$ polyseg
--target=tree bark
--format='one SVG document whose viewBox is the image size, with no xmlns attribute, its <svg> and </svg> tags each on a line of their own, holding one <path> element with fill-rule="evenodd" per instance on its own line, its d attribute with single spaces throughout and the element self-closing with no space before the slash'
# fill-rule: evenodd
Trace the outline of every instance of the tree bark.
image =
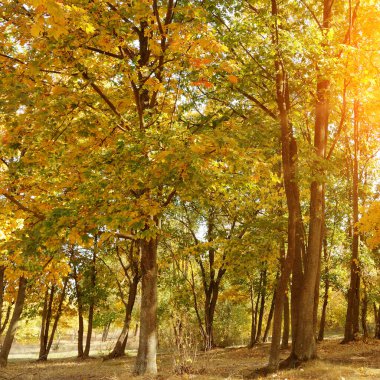
<svg viewBox="0 0 380 380">
<path fill-rule="evenodd" d="M 26 296 L 27 279 L 23 277 L 19 277 L 19 286 L 16 300 L 11 320 L 10 320 L 8 328 L 3 344 L 1 348 L 0 357 L 0 366 L 4 368 L 7 364 L 8 356 L 16 333 L 19 320 L 20 320 L 24 305 Z"/>
<path fill-rule="evenodd" d="M 141 264 L 142 282 L 141 293 L 140 326 L 139 347 L 134 371 L 136 375 L 149 374 L 157 374 L 157 368 L 156 358 L 157 352 L 157 248 L 158 238 L 156 237 L 149 240 L 140 240 L 141 258 Z"/>
</svg>

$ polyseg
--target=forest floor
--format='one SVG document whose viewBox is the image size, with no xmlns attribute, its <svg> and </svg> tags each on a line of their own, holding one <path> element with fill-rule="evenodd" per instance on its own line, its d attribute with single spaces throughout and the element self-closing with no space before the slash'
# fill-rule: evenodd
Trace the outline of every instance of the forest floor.
<svg viewBox="0 0 380 380">
<path fill-rule="evenodd" d="M 189 355 L 193 360 L 184 361 L 190 373 L 180 375 L 175 373 L 175 369 L 180 367 L 175 361 L 176 356 L 172 354 L 162 354 L 158 356 L 159 375 L 155 377 L 134 377 L 132 374 L 134 362 L 134 356 L 129 356 L 121 359 L 104 361 L 99 357 L 83 361 L 74 358 L 52 359 L 44 363 L 22 359 L 11 359 L 7 368 L 0 370 L 0 379 L 16 380 L 103 380 L 152 379 L 164 380 L 195 379 L 203 380 L 238 379 L 258 379 L 263 378 L 254 371 L 267 363 L 269 344 L 260 344 L 251 349 L 237 347 L 224 349 L 216 349 L 206 353 L 200 352 Z M 318 351 L 319 359 L 303 365 L 296 369 L 280 371 L 276 374 L 267 375 L 266 379 L 286 380 L 299 379 L 353 380 L 362 379 L 380 379 L 380 341 L 370 340 L 366 343 L 361 341 L 346 345 L 340 345 L 338 340 L 328 340 L 318 345 Z M 281 357 L 285 359 L 290 351 L 283 349 Z"/>
</svg>

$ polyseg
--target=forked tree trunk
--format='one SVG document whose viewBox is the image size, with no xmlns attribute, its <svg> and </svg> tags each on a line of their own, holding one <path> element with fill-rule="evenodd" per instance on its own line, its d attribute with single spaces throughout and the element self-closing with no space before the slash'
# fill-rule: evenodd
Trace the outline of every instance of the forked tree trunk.
<svg viewBox="0 0 380 380">
<path fill-rule="evenodd" d="M 136 375 L 149 374 L 157 374 L 157 368 L 156 358 L 157 352 L 157 249 L 158 237 L 140 241 L 141 257 L 141 272 L 142 276 L 141 297 L 140 320 L 140 327 L 139 346 L 134 371 Z"/>
<path fill-rule="evenodd" d="M 320 178 L 324 170 L 317 165 L 314 174 L 314 180 L 311 185 L 310 198 L 310 216 L 307 255 L 303 277 L 302 290 L 298 305 L 298 317 L 295 334 L 295 340 L 292 344 L 291 362 L 296 362 L 309 360 L 316 357 L 316 342 L 315 338 L 316 318 L 315 308 L 317 303 L 315 299 L 316 288 L 318 280 L 320 256 L 322 240 L 324 190 L 323 182 Z M 327 139 L 327 131 L 329 111 L 329 91 L 330 83 L 325 74 L 318 74 L 317 85 L 314 134 L 314 148 L 316 156 L 321 160 L 325 158 Z M 330 23 L 332 8 L 332 0 L 323 0 L 323 28 L 326 33 L 330 27 Z"/>
<path fill-rule="evenodd" d="M 132 314 L 133 309 L 137 293 L 138 284 L 140 280 L 139 275 L 135 275 L 132 281 L 129 289 L 128 300 L 125 306 L 125 315 L 124 322 L 122 330 L 112 351 L 108 356 L 108 359 L 111 359 L 123 356 L 125 355 L 125 350 L 128 339 L 130 325 Z"/>
<path fill-rule="evenodd" d="M 278 369 L 279 363 L 281 336 L 281 330 L 284 298 L 292 270 L 296 251 L 297 213 L 298 207 L 296 197 L 297 192 L 296 165 L 297 154 L 296 142 L 293 137 L 293 131 L 289 119 L 290 104 L 289 99 L 289 92 L 287 74 L 282 61 L 281 56 L 277 54 L 274 62 L 276 74 L 276 97 L 281 133 L 282 163 L 283 179 L 288 211 L 288 242 L 287 253 L 281 263 L 281 271 L 276 290 L 271 348 L 268 367 L 269 371 L 274 371 Z M 277 52 L 279 45 L 279 37 L 277 20 L 278 14 L 277 0 L 271 0 L 271 13 L 273 17 L 272 42 Z"/>
<path fill-rule="evenodd" d="M 45 297 L 45 302 L 44 306 L 42 322 L 41 327 L 40 342 L 40 346 L 39 361 L 43 361 L 47 360 L 49 353 L 53 343 L 56 331 L 58 326 L 59 320 L 62 314 L 63 303 L 65 298 L 67 285 L 68 283 L 68 278 L 65 278 L 64 285 L 60 295 L 56 313 L 55 312 L 54 321 L 49 337 L 49 331 L 50 321 L 47 319 L 51 319 L 52 315 L 52 302 L 49 301 L 49 305 L 45 306 L 47 303 L 47 297 Z M 51 299 L 54 295 L 54 287 L 51 287 Z"/>
<path fill-rule="evenodd" d="M 17 329 L 19 320 L 20 320 L 24 305 L 26 295 L 27 279 L 23 277 L 19 277 L 19 284 L 17 296 L 13 312 L 12 317 L 9 323 L 8 329 L 1 348 L 0 355 L 0 366 L 4 368 L 7 364 L 8 357 Z"/>
<path fill-rule="evenodd" d="M 303 284 L 302 291 L 298 305 L 298 319 L 295 334 L 296 338 L 292 345 L 291 359 L 297 361 L 305 361 L 316 357 L 315 326 L 315 291 L 318 280 L 319 266 L 322 238 L 321 240 L 323 213 L 323 184 L 315 179 L 311 184 L 310 207 L 310 221 L 307 254 L 307 258 L 303 278 Z M 315 151 L 318 157 L 325 158 L 326 138 L 328 119 L 328 101 L 329 81 L 321 78 L 317 84 L 317 97 L 314 142 Z M 328 26 L 330 14 L 325 10 L 324 24 L 326 29 Z M 330 0 L 325 0 L 324 7 L 330 7 Z"/>
</svg>

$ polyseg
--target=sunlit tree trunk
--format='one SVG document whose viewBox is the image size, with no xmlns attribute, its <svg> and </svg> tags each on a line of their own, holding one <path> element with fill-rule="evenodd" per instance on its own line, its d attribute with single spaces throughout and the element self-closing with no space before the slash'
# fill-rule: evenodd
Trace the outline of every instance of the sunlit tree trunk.
<svg viewBox="0 0 380 380">
<path fill-rule="evenodd" d="M 125 349 L 127 344 L 132 314 L 136 298 L 137 292 L 138 284 L 140 280 L 140 277 L 137 273 L 133 278 L 129 289 L 128 300 L 125 305 L 125 314 L 123 326 L 122 330 L 111 353 L 108 356 L 109 359 L 113 358 L 120 357 L 125 355 Z"/>
<path fill-rule="evenodd" d="M 157 368 L 156 360 L 157 350 L 157 249 L 158 237 L 148 239 L 144 239 L 140 241 L 141 257 L 141 270 L 142 278 L 141 297 L 140 320 L 140 331 L 138 352 L 134 370 L 136 374 L 157 374 Z"/>
<path fill-rule="evenodd" d="M 17 329 L 18 325 L 23 309 L 25 301 L 26 294 L 27 280 L 25 277 L 20 277 L 18 289 L 17 296 L 13 312 L 12 317 L 9 323 L 8 329 L 1 348 L 0 355 L 0 366 L 4 368 L 7 364 L 9 354 Z"/>
</svg>

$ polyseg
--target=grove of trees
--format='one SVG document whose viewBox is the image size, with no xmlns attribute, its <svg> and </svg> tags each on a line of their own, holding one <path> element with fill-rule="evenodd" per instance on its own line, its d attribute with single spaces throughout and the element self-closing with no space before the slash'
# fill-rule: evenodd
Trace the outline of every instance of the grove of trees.
<svg viewBox="0 0 380 380">
<path fill-rule="evenodd" d="M 135 374 L 156 374 L 158 343 L 181 349 L 186 344 L 200 345 L 205 350 L 238 342 L 237 337 L 250 347 L 270 339 L 269 371 L 314 359 L 329 327 L 341 327 L 343 344 L 371 337 L 380 338 L 380 92 L 380 3 L 375 0 L 92 0 L 5 0 L 1 2 L 0 31 L 0 184 L 0 364 L 5 367 L 21 319 L 39 319 L 40 361 L 47 360 L 64 318 L 76 318 L 78 358 L 89 358 L 94 328 L 101 327 L 106 334 L 118 320 L 119 336 L 108 358 L 123 357 L 129 337 L 139 331 Z M 345 314 L 332 323 L 331 293 L 343 301 Z M 280 363 L 280 349 L 292 345 L 289 359 Z"/>
</svg>

